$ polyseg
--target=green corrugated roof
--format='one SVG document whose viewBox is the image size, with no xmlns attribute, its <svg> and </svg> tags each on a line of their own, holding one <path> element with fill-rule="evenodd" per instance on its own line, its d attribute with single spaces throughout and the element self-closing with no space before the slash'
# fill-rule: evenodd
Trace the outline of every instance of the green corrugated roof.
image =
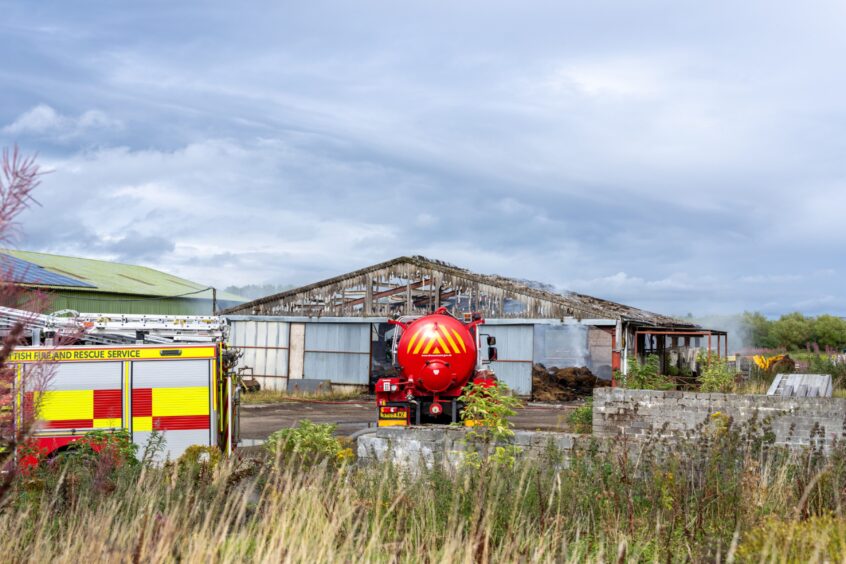
<svg viewBox="0 0 846 564">
<path fill-rule="evenodd" d="M 212 292 L 207 286 L 147 267 L 90 259 L 26 251 L 10 250 L 0 250 L 0 252 L 35 264 L 53 272 L 96 286 L 92 288 L 72 288 L 77 291 L 84 291 L 164 297 L 180 297 L 199 299 L 212 299 Z M 217 291 L 217 300 L 244 302 L 244 298 L 230 293 Z M 61 288 L 61 286 L 45 286 L 53 288 Z"/>
</svg>

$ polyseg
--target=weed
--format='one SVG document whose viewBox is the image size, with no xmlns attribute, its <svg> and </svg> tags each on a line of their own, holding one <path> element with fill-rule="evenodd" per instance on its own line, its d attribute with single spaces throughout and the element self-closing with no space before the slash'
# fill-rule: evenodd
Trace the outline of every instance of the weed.
<svg viewBox="0 0 846 564">
<path fill-rule="evenodd" d="M 700 388 L 701 392 L 735 393 L 737 387 L 735 378 L 736 374 L 729 367 L 726 359 L 712 355 L 710 359 L 704 353 L 700 353 L 698 360 L 698 364 L 702 367 L 699 378 Z"/>
<path fill-rule="evenodd" d="M 296 427 L 279 430 L 270 435 L 265 446 L 272 457 L 277 460 L 287 460 L 310 465 L 326 460 L 343 463 L 352 458 L 351 449 L 345 447 L 342 441 L 334 435 L 335 425 L 329 424 L 317 424 L 307 420 L 301 420 Z"/>
<path fill-rule="evenodd" d="M 568 414 L 567 419 L 575 433 L 589 433 L 592 427 L 593 407 L 593 402 L 592 398 L 588 398 L 583 405 L 576 408 Z"/>
<path fill-rule="evenodd" d="M 520 399 L 511 394 L 506 382 L 498 381 L 495 386 L 487 386 L 470 382 L 464 389 L 462 395 L 457 399 L 465 405 L 461 417 L 464 422 L 471 422 L 473 428 L 468 435 L 469 438 L 486 442 L 507 440 L 514 436 L 512 429 L 513 423 L 508 419 L 516 414 L 515 409 L 521 406 Z"/>
</svg>

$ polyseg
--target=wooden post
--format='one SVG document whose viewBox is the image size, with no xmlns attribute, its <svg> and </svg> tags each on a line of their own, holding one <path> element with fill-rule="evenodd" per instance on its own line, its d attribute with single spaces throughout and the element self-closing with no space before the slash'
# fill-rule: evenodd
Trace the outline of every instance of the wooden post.
<svg viewBox="0 0 846 564">
<path fill-rule="evenodd" d="M 364 315 L 369 316 L 373 314 L 373 282 L 371 277 L 367 275 L 366 280 L 366 285 L 364 303 Z"/>
</svg>

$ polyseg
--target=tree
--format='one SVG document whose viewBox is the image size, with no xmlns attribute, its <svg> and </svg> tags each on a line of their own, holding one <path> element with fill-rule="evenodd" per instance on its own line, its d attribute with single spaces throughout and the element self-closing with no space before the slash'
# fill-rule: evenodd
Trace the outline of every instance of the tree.
<svg viewBox="0 0 846 564">
<path fill-rule="evenodd" d="M 819 315 L 813 323 L 813 340 L 822 347 L 842 348 L 846 343 L 846 321 L 841 318 L 830 315 Z"/>
<path fill-rule="evenodd" d="M 762 314 L 758 312 L 744 312 L 742 316 L 741 337 L 743 342 L 755 348 L 771 348 L 777 345 L 772 340 L 771 333 L 773 322 L 769 320 Z"/>
<path fill-rule="evenodd" d="M 812 320 L 804 316 L 798 312 L 784 315 L 777 321 L 773 323 L 770 334 L 775 344 L 793 350 L 801 348 L 811 341 L 813 336 L 813 329 Z"/>
</svg>

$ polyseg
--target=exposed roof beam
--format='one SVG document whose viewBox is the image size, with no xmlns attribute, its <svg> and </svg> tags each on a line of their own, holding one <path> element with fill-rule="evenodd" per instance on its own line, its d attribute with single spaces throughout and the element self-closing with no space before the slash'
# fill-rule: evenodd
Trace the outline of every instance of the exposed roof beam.
<svg viewBox="0 0 846 564">
<path fill-rule="evenodd" d="M 406 291 L 406 284 L 392 289 L 374 293 L 372 296 L 374 300 L 395 295 Z M 366 298 L 357 298 L 343 303 L 342 306 L 352 306 L 364 304 Z M 424 279 L 410 284 L 409 286 L 413 289 L 419 288 L 427 283 L 428 279 Z"/>
</svg>

